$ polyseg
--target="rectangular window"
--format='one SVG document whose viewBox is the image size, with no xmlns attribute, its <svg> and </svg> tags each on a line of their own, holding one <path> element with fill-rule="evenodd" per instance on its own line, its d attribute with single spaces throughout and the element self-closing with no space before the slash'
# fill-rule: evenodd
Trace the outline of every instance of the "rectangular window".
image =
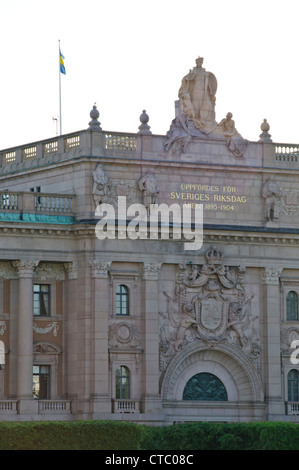
<svg viewBox="0 0 299 470">
<path fill-rule="evenodd" d="M 50 397 L 50 367 L 48 366 L 42 365 L 44 366 L 33 366 L 33 398 L 36 399 L 49 399 Z"/>
<path fill-rule="evenodd" d="M 34 306 L 34 316 L 50 316 L 50 285 L 44 284 L 35 284 L 34 287 L 34 296 L 33 300 Z"/>
</svg>

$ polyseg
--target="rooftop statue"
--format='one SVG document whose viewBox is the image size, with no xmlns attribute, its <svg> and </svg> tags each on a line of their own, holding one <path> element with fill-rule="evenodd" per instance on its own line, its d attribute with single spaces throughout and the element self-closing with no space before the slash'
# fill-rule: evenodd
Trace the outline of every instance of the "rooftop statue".
<svg viewBox="0 0 299 470">
<path fill-rule="evenodd" d="M 200 139 L 209 139 L 225 141 L 228 149 L 236 157 L 244 157 L 248 143 L 238 132 L 232 119 L 232 113 L 227 113 L 226 117 L 217 124 L 215 111 L 217 84 L 217 80 L 213 73 L 207 71 L 202 67 L 203 61 L 202 57 L 196 58 L 196 65 L 187 75 L 183 77 L 178 94 L 179 100 L 175 118 L 172 122 L 164 143 L 164 149 L 168 152 L 171 148 L 174 153 L 185 153 L 190 142 Z"/>
<path fill-rule="evenodd" d="M 207 72 L 202 66 L 203 62 L 203 58 L 199 57 L 196 61 L 196 65 L 182 80 L 181 86 L 179 90 L 179 98 L 184 112 L 193 122 L 197 128 L 204 132 L 206 131 L 211 132 L 217 125 L 215 118 L 215 109 L 217 85 L 217 81 L 215 77 L 211 72 Z"/>
</svg>

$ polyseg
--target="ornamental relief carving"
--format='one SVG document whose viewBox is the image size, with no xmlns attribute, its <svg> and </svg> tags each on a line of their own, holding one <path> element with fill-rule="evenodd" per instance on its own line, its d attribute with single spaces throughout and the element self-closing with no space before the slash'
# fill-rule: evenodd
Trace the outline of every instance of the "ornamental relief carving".
<svg viewBox="0 0 299 470">
<path fill-rule="evenodd" d="M 281 353 L 284 354 L 290 355 L 293 351 L 294 349 L 291 348 L 291 343 L 296 340 L 299 340 L 299 328 L 293 326 L 289 327 L 285 327 L 282 323 L 281 332 Z"/>
<path fill-rule="evenodd" d="M 62 264 L 58 263 L 45 263 L 41 262 L 37 267 L 33 275 L 34 278 L 39 280 L 41 281 L 45 281 L 49 279 L 60 280 L 65 280 L 65 270 Z"/>
<path fill-rule="evenodd" d="M 167 299 L 167 311 L 159 314 L 160 346 L 160 370 L 164 371 L 172 357 L 178 352 L 194 341 L 199 341 L 210 347 L 222 341 L 232 344 L 243 351 L 255 364 L 258 370 L 260 366 L 260 341 L 257 322 L 258 317 L 253 315 L 251 311 L 251 301 L 254 296 L 245 293 L 244 282 L 245 268 L 223 266 L 223 255 L 214 245 L 206 254 L 206 263 L 201 266 L 189 263 L 185 265 L 179 265 L 177 269 L 177 276 L 173 293 L 163 292 Z"/>
<path fill-rule="evenodd" d="M 93 181 L 93 186 L 92 193 L 95 207 L 101 204 L 108 203 L 113 205 L 117 205 L 118 201 L 118 196 L 126 196 L 128 205 L 136 202 L 138 197 L 137 184 L 136 182 L 133 182 L 122 179 L 116 182 L 111 181 L 107 176 L 103 168 L 103 164 L 98 164 L 95 169 L 92 173 Z"/>
<path fill-rule="evenodd" d="M 112 348 L 131 348 L 140 347 L 141 342 L 140 339 L 140 334 L 138 330 L 135 325 L 130 325 L 126 322 L 114 322 L 109 327 L 108 337 L 109 347 Z"/>
<path fill-rule="evenodd" d="M 57 322 L 51 322 L 45 327 L 44 328 L 38 327 L 38 325 L 34 323 L 33 326 L 33 331 L 38 334 L 47 334 L 51 332 L 52 331 L 53 336 L 57 337 L 59 326 Z"/>
</svg>

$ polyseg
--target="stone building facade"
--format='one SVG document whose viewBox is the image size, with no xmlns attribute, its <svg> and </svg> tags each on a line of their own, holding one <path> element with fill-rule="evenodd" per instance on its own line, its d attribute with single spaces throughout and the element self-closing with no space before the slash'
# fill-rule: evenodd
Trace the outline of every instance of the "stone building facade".
<svg viewBox="0 0 299 470">
<path fill-rule="evenodd" d="M 217 124 L 215 114 L 216 77 L 203 69 L 200 57 L 192 71 L 183 78 L 175 108 L 175 117 L 166 135 L 152 135 L 145 110 L 140 117 L 140 125 L 136 134 L 102 131 L 96 105 L 91 112 L 87 130 L 1 151 L 0 190 L 0 420 L 97 419 L 129 420 L 155 425 L 186 421 L 255 421 L 270 420 L 297 421 L 299 412 L 299 365 L 295 354 L 299 335 L 299 158 L 297 146 L 272 142 L 267 121 L 261 124 L 262 133 L 256 142 L 249 142 L 238 133 L 230 112 Z M 190 241 L 184 232 L 176 233 L 172 222 L 150 226 L 151 204 L 203 209 L 203 244 L 197 249 L 185 248 Z M 109 207 L 116 211 L 116 228 L 107 221 L 104 232 L 104 214 L 99 208 Z M 148 224 L 138 224 L 133 204 L 144 205 Z M 124 202 L 132 209 L 121 218 L 118 211 Z"/>
</svg>

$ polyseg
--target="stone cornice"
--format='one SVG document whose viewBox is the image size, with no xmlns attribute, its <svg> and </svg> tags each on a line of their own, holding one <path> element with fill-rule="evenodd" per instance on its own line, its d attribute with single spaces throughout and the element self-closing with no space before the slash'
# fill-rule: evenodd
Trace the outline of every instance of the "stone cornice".
<svg viewBox="0 0 299 470">
<path fill-rule="evenodd" d="M 239 243 L 248 243 L 258 244 L 262 243 L 270 245 L 274 245 L 295 246 L 299 245 L 299 229 L 283 228 L 274 229 L 265 227 L 251 227 L 216 225 L 209 225 L 206 229 L 204 226 L 204 242 L 214 241 L 218 243 L 234 242 Z M 46 238 L 50 237 L 73 238 L 89 237 L 94 239 L 95 235 L 94 227 L 97 221 L 95 220 L 88 220 L 88 221 L 66 226 L 60 225 L 54 225 L 48 226 L 45 224 L 38 224 L 16 223 L 12 224 L 6 223 L 0 223 L 0 235 L 15 236 L 19 237 L 22 236 L 34 236 Z M 169 240 L 170 243 L 181 243 L 183 240 L 174 241 Z M 163 240 L 163 244 L 168 241 Z"/>
</svg>

